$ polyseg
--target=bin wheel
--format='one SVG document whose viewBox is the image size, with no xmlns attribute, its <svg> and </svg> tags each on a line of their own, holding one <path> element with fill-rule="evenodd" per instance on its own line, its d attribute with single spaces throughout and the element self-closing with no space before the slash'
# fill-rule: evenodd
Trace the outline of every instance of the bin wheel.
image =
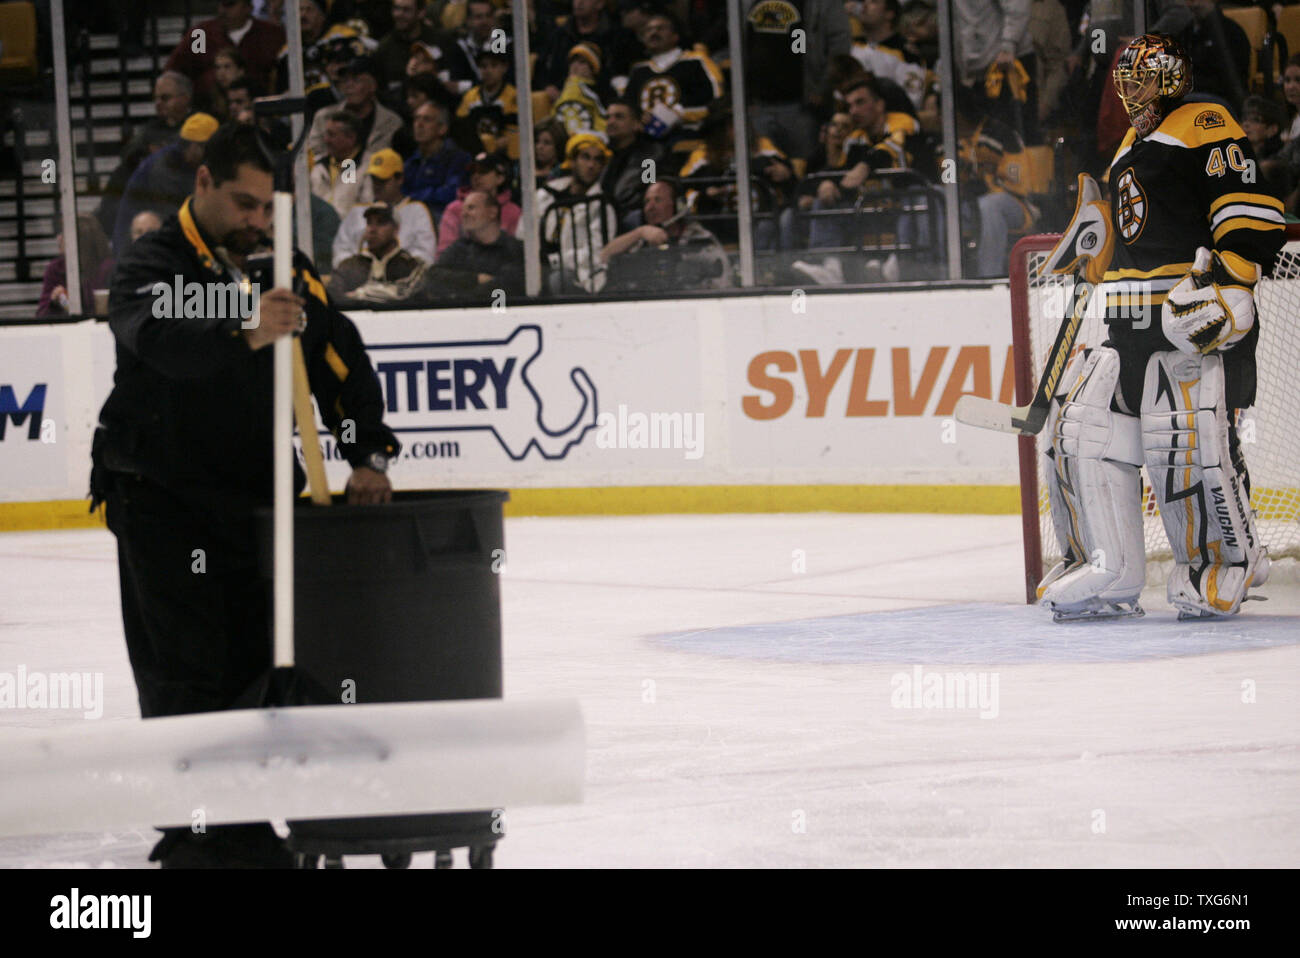
<svg viewBox="0 0 1300 958">
<path fill-rule="evenodd" d="M 324 859 L 324 869 L 344 869 L 344 865 L 342 855 L 331 856 L 327 855 Z"/>
<path fill-rule="evenodd" d="M 317 869 L 319 863 L 318 856 L 299 852 L 294 852 L 294 868 L 299 870 L 312 869 Z"/>
<path fill-rule="evenodd" d="M 470 849 L 469 862 L 471 869 L 493 869 L 494 844 L 479 846 L 473 846 Z"/>
<path fill-rule="evenodd" d="M 392 869 L 406 869 L 410 867 L 412 857 L 410 853 L 394 853 L 392 854 L 382 854 L 381 858 L 385 868 Z"/>
<path fill-rule="evenodd" d="M 453 867 L 453 860 L 451 850 L 441 851 L 435 851 L 435 860 L 434 865 L 435 869 L 449 869 Z"/>
</svg>

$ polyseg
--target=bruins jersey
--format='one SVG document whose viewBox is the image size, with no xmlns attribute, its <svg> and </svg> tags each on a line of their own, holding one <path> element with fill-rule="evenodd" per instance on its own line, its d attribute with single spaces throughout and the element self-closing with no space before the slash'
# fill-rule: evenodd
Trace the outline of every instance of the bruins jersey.
<svg viewBox="0 0 1300 958">
<path fill-rule="evenodd" d="M 653 112 L 655 106 L 662 103 L 680 110 L 682 114 L 681 128 L 683 132 L 696 132 L 707 117 L 710 104 L 724 95 L 724 85 L 722 73 L 715 63 L 705 54 L 690 51 L 682 53 L 667 63 L 648 60 L 637 63 L 631 69 L 625 94 L 644 113 Z"/>
<path fill-rule="evenodd" d="M 1114 254 L 1099 292 L 1105 291 L 1106 321 L 1116 327 L 1129 325 L 1155 348 L 1162 348 L 1158 308 L 1174 285 L 1190 270 L 1198 246 L 1219 250 L 1230 270 L 1247 276 L 1249 269 L 1242 260 L 1260 265 L 1266 276 L 1284 240 L 1283 203 L 1262 190 L 1255 154 L 1245 134 L 1227 108 L 1215 102 L 1185 102 L 1172 111 L 1151 135 L 1139 140 L 1131 127 L 1120 145 L 1108 173 L 1111 195 L 1111 227 L 1115 234 Z"/>
<path fill-rule="evenodd" d="M 504 144 L 507 155 L 513 160 L 518 159 L 518 116 L 517 91 L 513 85 L 506 83 L 496 96 L 488 94 L 481 85 L 474 86 L 464 94 L 457 110 L 456 115 L 464 143 L 479 143 L 484 152 L 497 152 Z"/>
<path fill-rule="evenodd" d="M 849 167 L 865 162 L 872 170 L 895 167 L 910 167 L 927 174 L 933 163 L 932 153 L 924 141 L 918 120 L 909 114 L 889 111 L 885 116 L 882 131 L 876 134 L 860 128 L 853 131 L 846 140 L 844 147 Z"/>
</svg>

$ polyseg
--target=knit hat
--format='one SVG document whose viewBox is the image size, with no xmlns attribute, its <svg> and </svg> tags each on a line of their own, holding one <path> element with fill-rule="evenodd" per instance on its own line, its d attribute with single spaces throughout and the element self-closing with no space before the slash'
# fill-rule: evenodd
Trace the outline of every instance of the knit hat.
<svg viewBox="0 0 1300 958">
<path fill-rule="evenodd" d="M 570 136 L 566 145 L 566 163 L 571 160 L 582 147 L 596 147 L 606 159 L 612 154 L 603 135 L 590 130 L 582 130 Z"/>
<path fill-rule="evenodd" d="M 601 69 L 601 59 L 599 49 L 595 44 L 584 41 L 576 44 L 568 51 L 567 60 L 571 61 L 574 57 L 579 57 L 587 61 L 592 68 L 594 74 L 599 74 Z"/>
</svg>

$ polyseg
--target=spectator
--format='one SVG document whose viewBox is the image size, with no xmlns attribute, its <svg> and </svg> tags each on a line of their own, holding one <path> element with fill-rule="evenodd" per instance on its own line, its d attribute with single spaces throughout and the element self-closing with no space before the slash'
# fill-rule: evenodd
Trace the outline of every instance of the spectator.
<svg viewBox="0 0 1300 958">
<path fill-rule="evenodd" d="M 422 0 L 392 0 L 391 7 L 393 26 L 380 42 L 374 53 L 374 58 L 379 71 L 381 84 L 385 89 L 400 85 L 407 76 L 407 66 L 416 44 L 427 45 L 436 49 L 437 33 L 420 16 L 420 9 L 423 5 Z"/>
<path fill-rule="evenodd" d="M 342 219 L 357 202 L 370 202 L 370 184 L 362 173 L 367 162 L 360 139 L 361 122 L 345 108 L 329 112 L 325 125 L 323 154 L 313 156 L 309 174 L 310 187 L 313 193 L 330 203 Z"/>
<path fill-rule="evenodd" d="M 442 63 L 449 72 L 449 82 L 453 91 L 462 96 L 474 86 L 482 82 L 479 53 L 491 38 L 495 23 L 493 8 L 490 0 L 467 0 L 464 29 L 457 32 L 452 43 L 444 45 Z"/>
<path fill-rule="evenodd" d="M 695 179 L 727 181 L 702 185 L 686 193 L 689 204 L 697 215 L 716 217 L 714 230 L 724 242 L 736 242 L 738 238 L 738 209 L 733 125 L 730 111 L 723 109 L 711 116 L 705 126 L 705 143 L 690 154 L 679 175 L 688 188 Z M 756 139 L 750 162 L 751 175 L 761 179 L 767 188 L 753 191 L 755 216 L 754 235 L 756 249 L 793 248 L 793 208 L 795 177 L 792 166 L 781 150 L 766 137 L 761 136 Z"/>
<path fill-rule="evenodd" d="M 1197 94 L 1209 94 L 1225 100 L 1237 116 L 1249 89 L 1250 42 L 1242 28 L 1222 13 L 1217 0 L 1187 0 L 1166 9 L 1150 32 L 1170 33 L 1181 44 L 1191 60 L 1194 89 Z"/>
<path fill-rule="evenodd" d="M 1073 41 L 1065 9 L 1058 0 L 1033 0 L 1030 18 L 1030 33 L 1034 47 L 1037 66 L 1036 82 L 1038 90 L 1038 121 L 1041 128 L 1057 106 L 1070 75 L 1067 63 L 1071 55 Z"/>
<path fill-rule="evenodd" d="M 1284 144 L 1280 135 L 1286 124 L 1286 112 L 1284 107 L 1275 101 L 1258 96 L 1250 96 L 1243 103 L 1241 125 L 1253 148 L 1260 172 L 1260 181 L 1266 192 L 1284 201 L 1291 188 L 1286 159 L 1283 155 Z"/>
<path fill-rule="evenodd" d="M 309 89 L 324 81 L 325 54 L 328 43 L 336 38 L 359 38 L 357 30 L 342 24 L 330 24 L 328 18 L 332 0 L 299 0 L 299 14 L 304 65 L 304 89 Z M 275 89 L 282 91 L 288 88 L 287 46 L 278 55 L 275 70 L 276 82 Z"/>
<path fill-rule="evenodd" d="M 458 127 L 457 140 L 475 151 L 494 152 L 503 149 L 512 160 L 518 158 L 518 109 L 516 88 L 506 81 L 510 60 L 509 45 L 491 41 L 479 51 L 478 64 L 481 82 L 466 91 L 456 112 Z"/>
<path fill-rule="evenodd" d="M 163 219 L 155 211 L 145 210 L 136 214 L 131 223 L 130 238 L 132 244 L 143 235 L 161 228 Z"/>
<path fill-rule="evenodd" d="M 81 213 L 76 219 L 81 297 L 81 315 L 92 315 L 94 310 L 94 289 L 107 289 L 114 265 L 111 249 L 96 216 Z M 48 263 L 43 276 L 42 289 L 36 312 L 37 318 L 69 314 L 70 304 L 67 287 L 67 263 L 64 246 L 64 238 L 61 231 L 58 236 L 58 255 Z"/>
<path fill-rule="evenodd" d="M 907 41 L 895 29 L 902 8 L 897 0 L 864 0 L 859 5 L 863 36 L 853 42 L 851 53 L 867 72 L 892 80 L 904 89 L 915 108 L 919 109 L 924 99 L 926 72 L 924 67 L 910 59 L 904 49 Z"/>
<path fill-rule="evenodd" d="M 369 155 L 390 147 L 393 136 L 402 126 L 401 117 L 376 101 L 378 87 L 373 60 L 368 57 L 361 57 L 352 62 L 341 74 L 342 107 L 321 111 L 313 121 L 306 143 L 308 149 L 317 155 L 322 151 L 326 126 L 339 109 L 346 109 L 358 121 L 358 133 L 363 153 Z"/>
<path fill-rule="evenodd" d="M 320 45 L 321 81 L 306 89 L 307 107 L 305 121 L 310 128 L 322 111 L 342 103 L 345 98 L 344 90 L 348 69 L 364 50 L 358 37 L 334 37 Z"/>
<path fill-rule="evenodd" d="M 418 107 L 427 102 L 438 103 L 446 107 L 449 112 L 453 112 L 459 104 L 459 98 L 449 93 L 436 76 L 417 74 L 406 78 L 403 85 L 404 118 L 409 122 Z"/>
<path fill-rule="evenodd" d="M 391 209 L 398 226 L 398 240 L 404 250 L 427 264 L 435 262 L 439 246 L 431 215 L 424 204 L 404 196 L 402 190 L 404 175 L 401 157 L 394 150 L 381 150 L 372 157 L 366 171 L 370 179 L 375 202 L 385 204 Z M 335 264 L 362 250 L 365 241 L 366 219 L 368 208 L 357 205 L 342 220 L 334 238 L 331 259 Z"/>
<path fill-rule="evenodd" d="M 956 81 L 963 89 L 958 102 L 970 102 L 969 116 L 973 121 L 988 115 L 1013 128 L 1030 145 L 1038 143 L 1037 122 L 1037 66 L 1029 24 L 1031 0 L 957 0 L 953 8 L 957 74 Z"/>
<path fill-rule="evenodd" d="M 1283 73 L 1283 92 L 1286 102 L 1289 119 L 1284 139 L 1288 141 L 1295 139 L 1300 135 L 1300 53 L 1296 53 L 1289 58 Z"/>
<path fill-rule="evenodd" d="M 638 113 L 628 100 L 615 100 L 608 108 L 606 132 L 613 152 L 602 176 L 602 189 L 615 203 L 622 223 L 629 226 L 633 214 L 641 209 L 648 183 L 655 180 L 665 153 L 664 147 L 644 134 Z"/>
<path fill-rule="evenodd" d="M 361 250 L 335 265 L 327 287 L 331 300 L 340 306 L 372 302 L 386 303 L 408 298 L 410 291 L 418 285 L 426 263 L 402 249 L 399 239 L 399 228 L 392 209 L 387 203 L 375 202 L 364 209 L 364 245 Z"/>
<path fill-rule="evenodd" d="M 909 62 L 918 63 L 928 70 L 933 70 L 939 57 L 938 44 L 938 30 L 935 7 L 927 0 L 910 0 L 902 7 L 898 22 L 898 29 L 904 40 L 903 50 L 904 56 Z"/>
<path fill-rule="evenodd" d="M 461 216 L 461 236 L 440 257 L 438 263 L 426 271 L 424 278 L 424 295 L 429 298 L 483 301 L 491 300 L 498 289 L 508 295 L 522 295 L 524 291 L 524 248 L 521 242 L 501 229 L 496 197 L 487 192 L 472 192 L 466 196 Z"/>
<path fill-rule="evenodd" d="M 145 209 L 161 210 L 169 214 L 177 210 L 194 189 L 194 175 L 203 161 L 205 144 L 220 125 L 216 118 L 206 113 L 194 113 L 181 126 L 179 141 L 157 152 L 144 161 L 128 183 L 118 212 L 112 240 L 113 248 L 121 256 L 131 242 L 131 224 L 136 214 Z"/>
<path fill-rule="evenodd" d="M 1242 109 L 1242 127 L 1254 150 L 1256 159 L 1260 161 L 1271 159 L 1277 155 L 1282 146 L 1281 132 L 1286 122 L 1285 108 L 1276 102 L 1260 96 L 1250 96 L 1244 101 Z"/>
<path fill-rule="evenodd" d="M 566 146 L 566 167 L 570 174 L 554 178 L 538 188 L 536 212 L 543 243 L 549 245 L 548 258 L 555 286 L 561 290 L 582 289 L 588 292 L 598 292 L 605 282 L 603 267 L 596 254 L 617 234 L 617 217 L 614 202 L 602 193 L 600 180 L 611 151 L 595 132 L 583 132 L 570 137 Z M 547 216 L 552 207 L 556 207 L 554 216 Z"/>
<path fill-rule="evenodd" d="M 779 14 L 783 8 L 754 0 L 746 24 L 746 57 L 754 135 L 767 137 L 788 155 L 805 158 L 815 139 L 815 114 L 825 108 L 822 82 L 834 57 L 852 52 L 852 36 L 844 4 L 838 0 L 807 0 L 802 5 L 802 16 L 784 18 Z M 802 34 L 802 44 L 796 42 L 796 29 Z"/>
<path fill-rule="evenodd" d="M 968 226 L 970 218 L 969 204 L 973 197 L 978 213 L 978 237 L 975 275 L 979 277 L 1007 276 L 1009 251 L 1012 239 L 1030 232 L 1039 217 L 1039 212 L 1028 199 L 1028 184 L 1022 174 L 1028 167 L 1024 144 L 1016 131 L 992 118 L 986 118 L 972 125 L 969 120 L 962 117 L 959 141 L 963 207 L 962 217 Z M 928 244 L 933 238 L 925 235 L 922 240 Z"/>
<path fill-rule="evenodd" d="M 446 207 L 440 221 L 440 231 L 437 248 L 440 254 L 459 237 L 464 198 L 471 192 L 488 192 L 497 198 L 500 212 L 499 221 L 503 230 L 513 236 L 517 235 L 519 222 L 522 214 L 520 207 L 511 200 L 511 191 L 508 184 L 511 165 L 507 159 L 499 154 L 480 153 L 468 168 L 470 179 L 469 186 L 461 186 L 458 198 Z"/>
<path fill-rule="evenodd" d="M 181 124 L 191 112 L 193 99 L 193 85 L 187 77 L 175 71 L 164 71 L 155 82 L 153 98 L 155 110 L 154 116 L 136 128 L 123 151 L 124 155 L 132 152 L 142 146 L 146 148 L 157 148 L 172 142 L 177 138 Z"/>
<path fill-rule="evenodd" d="M 799 183 L 797 205 L 801 211 L 812 211 L 820 183 L 833 177 L 842 176 L 848 169 L 847 140 L 853 128 L 849 113 L 837 112 L 823 125 L 819 135 L 819 144 L 808 160 L 806 177 Z"/>
<path fill-rule="evenodd" d="M 640 38 L 649 58 L 634 65 L 629 74 L 627 96 L 641 112 L 642 123 L 648 135 L 672 147 L 680 143 L 683 150 L 692 149 L 699 144 L 697 138 L 712 103 L 724 95 L 724 84 L 721 72 L 708 56 L 682 50 L 678 22 L 670 13 L 660 13 L 649 17 L 642 28 Z"/>
<path fill-rule="evenodd" d="M 629 71 L 639 52 L 635 37 L 606 13 L 606 0 L 573 0 L 572 15 L 565 23 L 554 28 L 535 65 L 533 76 L 533 89 L 546 91 L 552 103 L 558 101 L 570 71 L 570 60 L 573 48 L 580 43 L 590 43 L 598 53 L 605 68 L 598 66 L 592 82 L 602 99 L 623 92 L 628 82 Z"/>
<path fill-rule="evenodd" d="M 109 235 L 115 230 L 118 208 L 130 177 L 148 156 L 177 139 L 181 124 L 191 111 L 192 97 L 192 85 L 185 75 L 173 72 L 164 72 L 154 83 L 154 101 L 155 115 L 134 130 L 133 134 L 122 149 L 120 161 L 108 180 L 96 215 L 104 232 Z"/>
<path fill-rule="evenodd" d="M 838 183 L 828 177 L 818 184 L 812 210 L 816 212 L 852 208 L 860 190 L 868 186 L 874 171 L 886 168 L 914 168 L 926 175 L 933 175 L 933 161 L 916 117 L 888 110 L 878 82 L 868 73 L 847 84 L 842 92 L 853 129 L 845 143 L 847 171 Z M 814 249 L 856 245 L 852 234 L 853 218 L 845 216 L 815 217 L 810 224 L 809 246 Z M 792 267 L 821 284 L 838 285 L 845 280 L 839 255 L 830 254 L 820 263 L 797 261 Z"/>
<path fill-rule="evenodd" d="M 731 271 L 727 254 L 716 236 L 696 222 L 688 220 L 676 211 L 678 197 L 673 180 L 659 180 L 649 186 L 645 193 L 642 214 L 643 224 L 615 238 L 600 251 L 600 258 L 607 266 L 611 288 L 641 291 L 669 291 L 706 288 L 721 289 L 731 285 Z"/>
<path fill-rule="evenodd" d="M 593 83 L 600 70 L 600 52 L 592 44 L 584 42 L 574 46 L 570 52 L 569 63 L 570 71 L 563 88 L 554 104 L 553 115 L 563 123 L 567 132 L 574 133 L 583 130 L 605 131 L 606 114 L 599 95 Z"/>
<path fill-rule="evenodd" d="M 448 111 L 439 103 L 426 103 L 416 110 L 413 119 L 413 133 L 416 144 L 416 152 L 406 159 L 404 191 L 408 196 L 425 204 L 437 220 L 447 205 L 456 198 L 472 157 L 447 138 L 448 126 Z"/>
<path fill-rule="evenodd" d="M 562 162 L 568 137 L 567 129 L 556 119 L 552 118 L 537 125 L 535 129 L 534 150 L 535 172 L 537 182 L 541 183 L 562 173 Z"/>
<path fill-rule="evenodd" d="M 216 55 L 223 50 L 232 49 L 241 57 L 247 73 L 260 84 L 268 83 L 279 52 L 285 45 L 285 31 L 279 24 L 254 18 L 250 0 L 219 0 L 217 16 L 200 23 L 184 35 L 165 63 L 164 70 L 178 72 L 188 77 L 194 85 L 194 95 L 198 102 L 211 108 L 216 106 L 216 96 L 219 91 L 215 61 Z M 203 39 L 202 44 L 195 41 L 200 35 Z"/>
<path fill-rule="evenodd" d="M 231 84 L 247 77 L 246 65 L 235 47 L 227 47 L 216 54 L 213 59 L 214 88 L 209 100 L 209 112 L 223 121 L 230 119 L 228 88 Z"/>
</svg>

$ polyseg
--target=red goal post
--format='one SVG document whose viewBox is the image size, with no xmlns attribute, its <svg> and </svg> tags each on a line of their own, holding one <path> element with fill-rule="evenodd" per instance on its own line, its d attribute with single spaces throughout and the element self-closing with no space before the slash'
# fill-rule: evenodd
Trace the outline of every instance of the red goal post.
<svg viewBox="0 0 1300 958">
<path fill-rule="evenodd" d="M 1287 242 L 1275 261 L 1272 278 L 1261 280 L 1255 295 L 1261 330 L 1257 351 L 1258 384 L 1256 405 L 1238 413 L 1238 429 L 1252 482 L 1252 497 L 1261 536 L 1272 558 L 1300 558 L 1300 384 L 1294 381 L 1300 370 L 1300 224 L 1287 225 Z M 1048 315 L 1047 302 L 1056 306 L 1066 298 L 1052 292 L 1064 279 L 1040 275 L 1039 268 L 1060 237 L 1058 233 L 1023 237 L 1012 249 L 1009 272 L 1017 404 L 1030 403 L 1046 356 L 1061 322 L 1060 315 Z M 1037 585 L 1046 571 L 1060 556 L 1048 514 L 1040 451 L 1051 438 L 1044 434 L 1018 437 L 1026 599 L 1035 602 Z M 1156 503 L 1144 479 L 1143 516 L 1148 560 L 1159 561 L 1170 557 Z M 1089 316 L 1081 328 L 1075 350 L 1102 343 L 1106 329 L 1098 316 Z"/>
</svg>

